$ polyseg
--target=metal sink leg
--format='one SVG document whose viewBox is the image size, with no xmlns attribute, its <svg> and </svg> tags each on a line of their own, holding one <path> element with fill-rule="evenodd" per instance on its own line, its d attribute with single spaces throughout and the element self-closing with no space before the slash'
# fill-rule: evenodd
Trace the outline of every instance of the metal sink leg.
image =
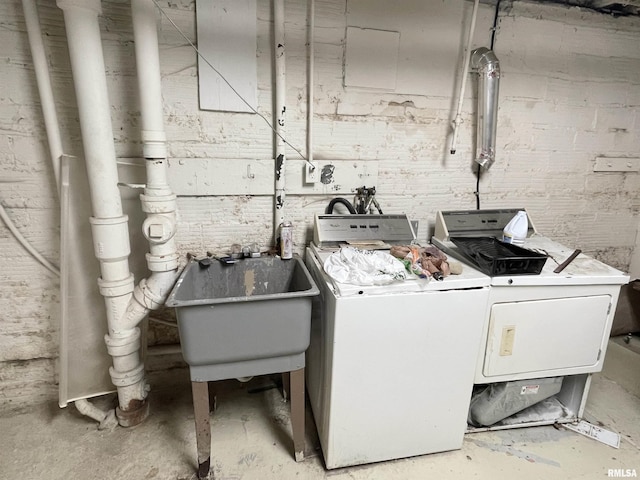
<svg viewBox="0 0 640 480">
<path fill-rule="evenodd" d="M 290 372 L 290 389 L 289 393 L 290 397 L 291 420 L 295 459 L 297 463 L 304 460 L 305 440 L 305 382 L 304 375 L 305 369 L 301 369 Z"/>
<path fill-rule="evenodd" d="M 206 479 L 209 473 L 210 467 L 211 441 L 210 416 L 210 411 L 208 382 L 198 382 L 192 381 L 192 390 L 195 420 L 198 468 L 198 479 Z"/>
<path fill-rule="evenodd" d="M 208 382 L 200 382 L 192 381 L 192 391 L 195 421 L 198 468 L 198 479 L 208 479 L 211 461 L 211 444 L 210 407 Z M 305 391 L 304 368 L 289 372 L 289 393 L 291 413 L 291 421 L 295 461 L 300 462 L 304 460 L 305 440 Z"/>
</svg>

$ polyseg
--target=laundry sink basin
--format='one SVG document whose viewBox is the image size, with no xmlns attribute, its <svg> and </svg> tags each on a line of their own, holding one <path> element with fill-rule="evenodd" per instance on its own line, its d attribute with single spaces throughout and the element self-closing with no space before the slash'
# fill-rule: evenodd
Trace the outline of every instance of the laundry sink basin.
<svg viewBox="0 0 640 480">
<path fill-rule="evenodd" d="M 304 353 L 309 346 L 312 297 L 320 292 L 299 256 L 289 260 L 282 260 L 276 257 L 247 258 L 230 265 L 215 261 L 206 267 L 193 260 L 186 266 L 169 296 L 165 305 L 176 308 L 182 350 L 185 361 L 190 365 L 192 381 L 207 381 L 289 371 L 304 367 Z"/>
</svg>

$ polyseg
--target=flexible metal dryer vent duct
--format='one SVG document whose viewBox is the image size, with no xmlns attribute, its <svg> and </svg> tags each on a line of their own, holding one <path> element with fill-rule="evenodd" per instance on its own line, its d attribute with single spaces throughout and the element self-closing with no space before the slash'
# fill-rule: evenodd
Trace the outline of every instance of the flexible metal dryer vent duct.
<svg viewBox="0 0 640 480">
<path fill-rule="evenodd" d="M 481 47 L 472 52 L 470 61 L 472 68 L 478 72 L 479 76 L 478 82 L 477 133 L 475 161 L 483 168 L 489 169 L 495 160 L 495 145 L 497 125 L 498 99 L 499 90 L 500 72 L 499 62 L 493 51 L 485 47 Z"/>
</svg>

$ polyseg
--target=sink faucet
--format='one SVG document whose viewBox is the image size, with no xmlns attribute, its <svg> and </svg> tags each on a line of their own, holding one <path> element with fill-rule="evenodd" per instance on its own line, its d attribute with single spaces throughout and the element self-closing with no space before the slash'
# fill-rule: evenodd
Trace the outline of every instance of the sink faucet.
<svg viewBox="0 0 640 480">
<path fill-rule="evenodd" d="M 242 249 L 242 253 L 244 257 L 249 258 L 247 257 L 256 258 L 260 257 L 260 249 L 257 243 L 252 243 L 252 244 L 244 246 Z"/>
<path fill-rule="evenodd" d="M 233 244 L 231 247 L 231 256 L 234 258 L 255 258 L 260 257 L 260 249 L 257 243 L 252 243 L 244 246 L 242 246 L 239 244 Z"/>
</svg>

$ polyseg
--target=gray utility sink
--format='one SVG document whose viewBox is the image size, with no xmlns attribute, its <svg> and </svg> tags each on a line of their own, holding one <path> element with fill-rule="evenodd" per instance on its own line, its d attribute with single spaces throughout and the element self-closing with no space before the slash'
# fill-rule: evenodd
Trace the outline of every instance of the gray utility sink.
<svg viewBox="0 0 640 480">
<path fill-rule="evenodd" d="M 193 260 L 183 270 L 165 305 L 176 308 L 183 357 L 190 367 L 191 381 L 210 381 L 292 371 L 305 367 L 304 353 L 309 346 L 312 297 L 319 294 L 319 290 L 301 259 L 297 255 L 289 261 L 274 257 L 247 258 L 230 265 L 215 261 L 206 267 Z"/>
</svg>

